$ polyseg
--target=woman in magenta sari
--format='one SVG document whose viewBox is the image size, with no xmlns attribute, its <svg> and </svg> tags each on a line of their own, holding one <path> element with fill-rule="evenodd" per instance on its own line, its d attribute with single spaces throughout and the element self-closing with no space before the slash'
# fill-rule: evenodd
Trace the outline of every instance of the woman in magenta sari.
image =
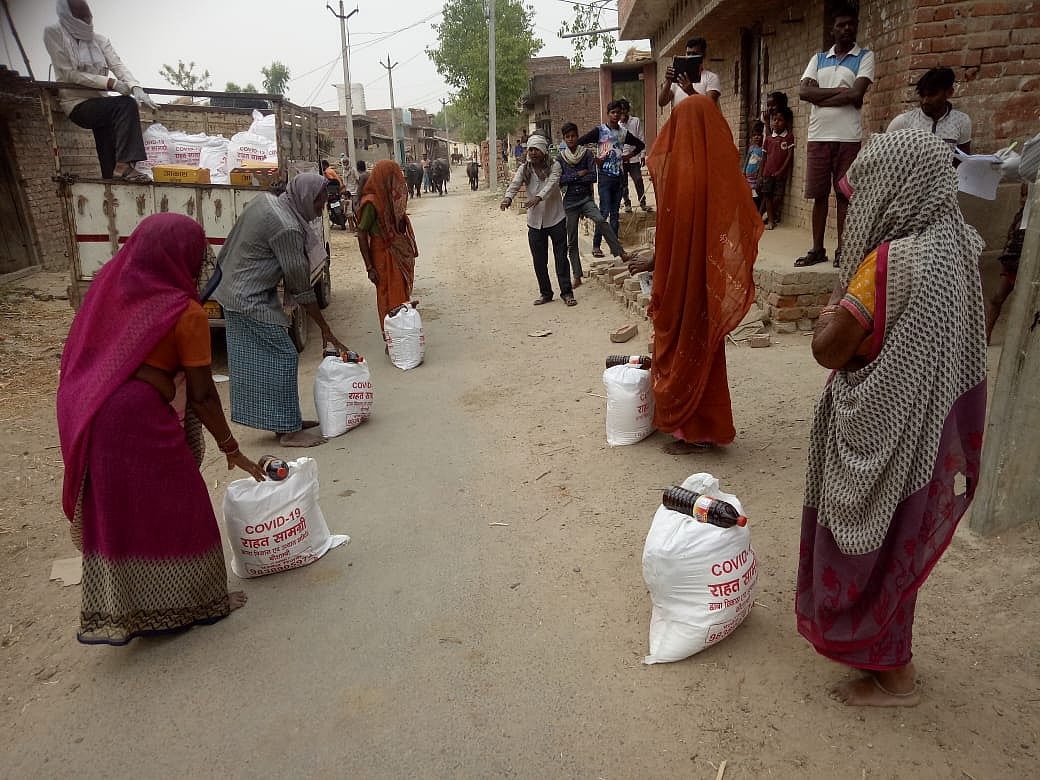
<svg viewBox="0 0 1040 780">
<path fill-rule="evenodd" d="M 220 536 L 207 488 L 189 440 L 195 419 L 212 433 L 230 468 L 238 467 L 262 481 L 262 471 L 240 451 L 226 421 L 210 370 L 210 341 L 208 323 L 195 287 L 206 249 L 204 230 L 184 215 L 160 214 L 144 219 L 117 255 L 98 272 L 71 327 L 63 355 L 57 398 L 58 426 L 65 468 L 62 508 L 72 523 L 72 537 L 83 554 L 82 607 L 79 642 L 121 645 L 138 636 L 168 633 L 217 621 L 245 603 L 244 593 L 229 593 Z M 188 436 L 172 403 L 181 373 L 186 387 Z"/>
<path fill-rule="evenodd" d="M 833 691 L 847 705 L 912 706 L 919 702 L 911 649 L 916 593 L 951 540 L 959 520 L 972 500 L 978 479 L 986 400 L 986 350 L 984 308 L 977 263 L 984 244 L 974 229 L 965 224 L 956 199 L 957 182 L 948 145 L 929 132 L 904 130 L 875 136 L 861 152 L 846 175 L 853 192 L 843 243 L 842 266 L 834 296 L 817 323 L 812 346 L 817 362 L 833 370 L 815 411 L 808 461 L 796 601 L 798 628 L 819 653 L 863 673 Z"/>
</svg>

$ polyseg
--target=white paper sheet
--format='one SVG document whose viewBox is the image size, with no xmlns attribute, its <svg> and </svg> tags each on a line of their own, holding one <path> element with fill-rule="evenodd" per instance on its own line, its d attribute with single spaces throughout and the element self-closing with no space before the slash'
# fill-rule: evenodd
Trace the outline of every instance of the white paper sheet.
<svg viewBox="0 0 1040 780">
<path fill-rule="evenodd" d="M 961 161 L 957 169 L 959 191 L 987 200 L 995 200 L 998 186 L 1003 175 L 1000 169 L 993 165 L 1002 163 L 1003 159 L 995 155 L 968 155 L 955 148 L 953 155 Z"/>
</svg>

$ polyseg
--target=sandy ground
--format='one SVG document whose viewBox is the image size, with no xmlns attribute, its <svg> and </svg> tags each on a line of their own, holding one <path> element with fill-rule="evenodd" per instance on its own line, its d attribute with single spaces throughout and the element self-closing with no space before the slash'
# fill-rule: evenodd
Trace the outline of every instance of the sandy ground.
<svg viewBox="0 0 1040 780">
<path fill-rule="evenodd" d="M 74 641 L 80 589 L 48 581 L 51 562 L 74 554 L 59 502 L 62 469 L 53 416 L 59 349 L 72 314 L 63 300 L 46 301 L 8 288 L 0 298 L 5 325 L 0 347 L 5 498 L 0 507 L 0 775 L 7 777 L 97 777 L 146 772 L 155 777 L 448 777 L 715 778 L 723 760 L 726 778 L 1022 778 L 1040 775 L 1040 628 L 1040 526 L 1033 520 L 1004 538 L 978 539 L 964 527 L 919 596 L 915 651 L 925 701 L 914 710 L 864 711 L 838 705 L 826 691 L 848 673 L 817 655 L 795 630 L 792 606 L 807 425 L 826 373 L 812 362 L 804 335 L 781 336 L 769 350 L 730 345 L 728 357 L 739 439 L 723 451 L 680 457 L 662 451 L 668 437 L 658 433 L 638 445 L 612 449 L 605 446 L 602 360 L 617 349 L 606 337 L 626 316 L 603 288 L 589 284 L 576 291 L 580 306 L 530 306 L 537 294 L 521 215 L 499 213 L 491 196 L 455 185 L 445 198 L 424 197 L 411 205 L 421 249 L 415 292 L 423 305 L 428 362 L 410 373 L 397 371 L 382 356 L 372 292 L 348 235 L 334 234 L 334 301 L 327 313 L 340 337 L 371 358 L 376 399 L 370 422 L 310 453 L 320 462 L 323 510 L 333 531 L 349 533 L 353 541 L 308 568 L 245 582 L 250 604 L 221 623 L 170 639 L 137 641 L 123 649 L 84 647 Z M 644 667 L 650 605 L 641 574 L 641 549 L 662 488 L 706 469 L 745 502 L 760 563 L 757 605 L 743 626 L 724 642 L 681 663 Z M 300 369 L 305 413 L 321 349 L 314 330 Z M 229 474 L 212 454 L 204 467 L 218 511 Z M 258 432 L 238 430 L 244 450 L 255 457 L 276 448 Z M 37 275 L 14 287 L 54 293 L 64 287 L 59 275 Z M 763 238 L 763 256 L 778 255 L 782 229 Z M 622 351 L 645 342 L 646 326 Z"/>
</svg>

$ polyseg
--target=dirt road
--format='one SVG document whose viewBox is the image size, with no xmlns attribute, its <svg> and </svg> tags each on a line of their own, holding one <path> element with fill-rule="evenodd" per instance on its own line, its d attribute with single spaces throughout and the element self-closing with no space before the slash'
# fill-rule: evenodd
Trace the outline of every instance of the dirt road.
<svg viewBox="0 0 1040 780">
<path fill-rule="evenodd" d="M 47 581 L 51 561 L 74 554 L 59 504 L 61 467 L 52 412 L 58 353 L 70 316 L 65 303 L 8 294 L 2 302 L 8 328 L 1 346 L 6 500 L 0 504 L 0 775 L 7 777 L 98 777 L 145 773 L 157 777 L 330 777 L 713 778 L 726 760 L 725 778 L 1024 778 L 1040 774 L 1039 528 L 1034 523 L 1003 539 L 979 540 L 963 529 L 920 595 L 915 645 L 925 702 L 913 711 L 858 711 L 832 701 L 826 690 L 847 673 L 814 653 L 794 629 L 793 592 L 807 426 L 825 372 L 812 363 L 804 336 L 784 336 L 770 349 L 729 348 L 738 441 L 723 451 L 680 457 L 665 454 L 662 433 L 629 448 L 605 446 L 602 359 L 615 350 L 606 333 L 626 321 L 620 307 L 597 285 L 577 289 L 578 307 L 530 305 L 537 294 L 521 215 L 499 213 L 489 195 L 454 185 L 446 197 L 423 197 L 411 205 L 421 251 L 415 283 L 427 334 L 427 363 L 402 373 L 383 359 L 372 290 L 346 234 L 335 233 L 334 301 L 328 313 L 338 334 L 371 359 L 376 397 L 373 417 L 365 425 L 311 452 L 320 464 L 323 510 L 333 531 L 351 534 L 352 541 L 309 568 L 244 582 L 250 604 L 217 625 L 116 650 L 76 645 L 79 591 Z M 737 633 L 703 653 L 676 664 L 644 667 L 650 606 L 641 575 L 641 548 L 662 488 L 705 469 L 745 501 L 760 562 L 758 605 Z M 305 413 L 320 349 L 314 337 L 302 361 L 301 386 Z M 205 470 L 218 511 L 228 475 L 212 454 Z M 243 449 L 254 457 L 276 448 L 256 432 L 238 429 Z M 29 284 L 57 286 L 56 277 L 39 277 Z"/>
</svg>

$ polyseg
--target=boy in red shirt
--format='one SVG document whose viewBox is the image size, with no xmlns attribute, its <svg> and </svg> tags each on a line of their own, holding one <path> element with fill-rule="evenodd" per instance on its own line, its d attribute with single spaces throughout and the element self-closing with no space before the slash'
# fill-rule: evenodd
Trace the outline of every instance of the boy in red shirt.
<svg viewBox="0 0 1040 780">
<path fill-rule="evenodd" d="M 793 119 L 793 113 L 789 107 L 777 107 L 772 117 L 772 133 L 764 139 L 765 161 L 759 177 L 758 192 L 762 199 L 765 212 L 767 229 L 772 229 L 779 221 L 787 182 L 793 162 L 795 139 L 790 129 Z"/>
</svg>

